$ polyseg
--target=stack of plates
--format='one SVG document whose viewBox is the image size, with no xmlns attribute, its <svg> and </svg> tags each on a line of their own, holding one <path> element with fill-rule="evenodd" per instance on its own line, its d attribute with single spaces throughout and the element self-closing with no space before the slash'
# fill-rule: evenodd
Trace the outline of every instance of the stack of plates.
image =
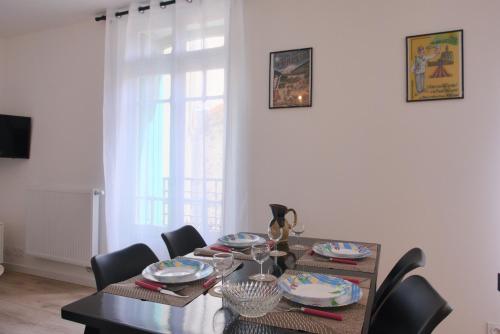
<svg viewBox="0 0 500 334">
<path fill-rule="evenodd" d="M 251 246 L 255 244 L 264 243 L 266 242 L 265 239 L 256 235 L 248 233 L 240 232 L 241 233 L 227 235 L 222 237 L 218 239 L 219 243 L 229 247 L 240 248 L 246 248 Z"/>
<path fill-rule="evenodd" d="M 362 291 L 359 286 L 343 279 L 325 274 L 313 273 L 301 273 L 296 275 L 286 276 L 280 279 L 278 283 L 284 294 L 284 297 L 294 302 L 304 305 L 322 307 L 336 307 L 348 305 L 358 302 L 362 297 Z"/>
<path fill-rule="evenodd" d="M 149 280 L 164 283 L 183 283 L 195 281 L 209 276 L 214 270 L 212 266 L 199 260 L 182 258 L 177 259 L 162 261 L 152 264 L 145 268 L 142 273 L 143 277 Z"/>
<path fill-rule="evenodd" d="M 352 259 L 361 259 L 367 257 L 371 255 L 371 251 L 367 248 L 363 246 L 352 243 L 346 242 L 327 242 L 323 243 L 318 243 L 313 246 L 313 251 L 318 254 L 326 257 L 330 257 Z"/>
</svg>

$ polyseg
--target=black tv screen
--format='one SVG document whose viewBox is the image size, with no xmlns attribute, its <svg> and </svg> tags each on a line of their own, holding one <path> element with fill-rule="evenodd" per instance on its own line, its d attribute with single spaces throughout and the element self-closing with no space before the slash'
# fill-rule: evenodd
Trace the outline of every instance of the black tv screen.
<svg viewBox="0 0 500 334">
<path fill-rule="evenodd" d="M 31 118 L 29 117 L 14 116 L 8 115 L 0 115 L 0 158 L 19 158 L 28 159 L 30 154 L 31 130 Z"/>
</svg>

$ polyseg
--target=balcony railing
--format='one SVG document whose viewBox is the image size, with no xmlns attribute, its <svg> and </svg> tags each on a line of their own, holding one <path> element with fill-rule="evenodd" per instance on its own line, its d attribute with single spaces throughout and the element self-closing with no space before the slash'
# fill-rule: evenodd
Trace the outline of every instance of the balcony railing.
<svg viewBox="0 0 500 334">
<path fill-rule="evenodd" d="M 181 217 L 184 224 L 189 224 L 197 227 L 206 226 L 209 231 L 220 232 L 222 229 L 222 213 L 223 183 L 223 179 L 208 178 L 204 179 L 196 178 L 185 178 L 182 192 L 179 197 L 172 188 L 170 178 L 163 178 L 163 196 L 138 196 L 137 215 L 137 223 L 143 225 L 168 226 L 172 217 Z"/>
</svg>

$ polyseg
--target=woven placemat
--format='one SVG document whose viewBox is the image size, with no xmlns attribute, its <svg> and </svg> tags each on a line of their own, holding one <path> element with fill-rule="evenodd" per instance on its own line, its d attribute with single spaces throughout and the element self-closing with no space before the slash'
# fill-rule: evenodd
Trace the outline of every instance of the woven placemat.
<svg viewBox="0 0 500 334">
<path fill-rule="evenodd" d="M 144 300 L 162 304 L 170 305 L 179 307 L 183 307 L 203 293 L 208 289 L 203 288 L 203 283 L 209 278 L 207 278 L 190 283 L 182 283 L 176 285 L 186 285 L 186 288 L 180 291 L 180 294 L 189 296 L 189 298 L 183 298 L 167 295 L 139 287 L 135 285 L 135 281 L 143 278 L 142 275 L 138 275 L 122 282 L 110 285 L 103 290 L 103 292 L 115 295 Z M 226 275 L 230 274 L 240 266 L 241 261 L 234 261 L 233 267 L 224 273 Z M 211 264 L 211 260 L 201 260 L 203 261 Z M 220 278 L 216 281 L 219 282 Z"/>
<path fill-rule="evenodd" d="M 311 255 L 310 251 L 304 253 L 297 262 L 297 265 L 301 265 L 306 266 L 323 268 L 344 270 L 365 272 L 368 273 L 375 273 L 377 254 L 378 256 L 378 248 L 376 244 L 365 244 L 359 243 L 365 246 L 371 250 L 371 255 L 365 259 L 356 260 L 357 264 L 356 265 L 333 262 L 332 263 L 329 259 L 316 254 Z"/>
<path fill-rule="evenodd" d="M 262 317 L 256 318 L 249 318 L 240 316 L 240 319 L 249 322 L 294 330 L 302 331 L 320 334 L 358 334 L 362 332 L 366 310 L 366 305 L 369 293 L 369 287 L 371 282 L 370 278 L 348 276 L 351 278 L 355 278 L 361 281 L 360 286 L 363 292 L 363 296 L 359 303 L 347 306 L 335 308 L 321 308 L 321 310 L 342 314 L 343 320 L 341 321 L 309 315 L 294 311 L 288 312 L 281 312 L 278 310 L 304 306 L 290 301 L 283 298 L 275 311 L 269 313 Z M 290 275 L 300 273 L 297 271 L 287 270 L 284 275 Z"/>
<path fill-rule="evenodd" d="M 197 256 L 202 256 L 211 257 L 215 254 L 220 253 L 220 251 L 213 250 L 209 248 L 211 246 L 205 246 L 207 247 L 200 248 L 196 248 L 194 251 L 194 255 Z M 238 253 L 240 252 L 233 252 L 233 255 L 235 259 L 244 260 L 253 260 L 253 259 L 250 253 L 250 250 L 245 250 L 247 251 L 242 252 L 243 254 Z"/>
</svg>

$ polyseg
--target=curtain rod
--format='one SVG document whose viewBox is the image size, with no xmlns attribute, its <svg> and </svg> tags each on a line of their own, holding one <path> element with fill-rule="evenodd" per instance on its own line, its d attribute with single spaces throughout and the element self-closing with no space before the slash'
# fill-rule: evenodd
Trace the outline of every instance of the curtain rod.
<svg viewBox="0 0 500 334">
<path fill-rule="evenodd" d="M 164 1 L 160 2 L 160 7 L 165 7 L 172 4 L 175 4 L 176 0 L 167 0 L 169 1 Z M 115 17 L 119 17 L 130 14 L 128 10 L 124 11 L 119 11 L 115 13 Z M 150 5 L 146 5 L 146 6 L 137 7 L 139 12 L 143 12 L 150 9 Z M 103 15 L 95 17 L 95 21 L 99 22 L 100 21 L 105 21 L 106 19 L 106 15 Z M 193 1 L 191 0 L 185 0 L 190 3 Z"/>
</svg>

